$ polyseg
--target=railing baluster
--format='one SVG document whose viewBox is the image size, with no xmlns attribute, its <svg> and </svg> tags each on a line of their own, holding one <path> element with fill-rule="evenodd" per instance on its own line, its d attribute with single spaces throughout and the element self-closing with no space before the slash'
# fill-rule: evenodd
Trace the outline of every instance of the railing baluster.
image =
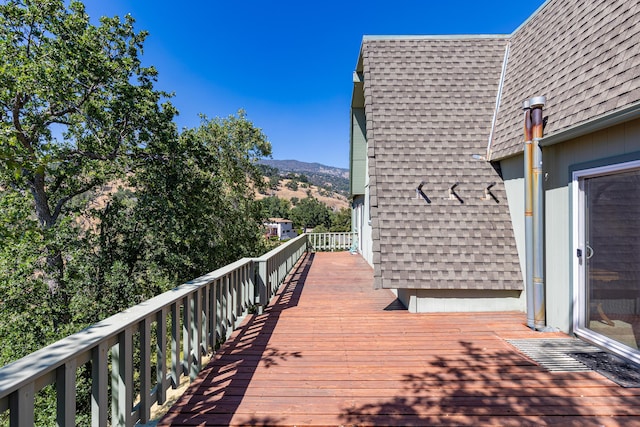
<svg viewBox="0 0 640 427">
<path fill-rule="evenodd" d="M 107 410 L 108 400 L 108 356 L 107 358 L 108 347 L 106 342 L 102 342 L 92 350 L 92 376 L 91 417 L 92 427 L 107 427 L 108 414 Z"/>
<path fill-rule="evenodd" d="M 357 238 L 357 234 L 354 232 L 331 232 L 327 233 L 312 233 L 308 235 L 308 250 L 312 252 L 317 251 L 342 251 L 351 250 L 353 245 Z"/>
<path fill-rule="evenodd" d="M 243 318 L 243 313 L 246 308 L 244 298 L 244 289 L 243 270 L 236 270 L 235 274 L 236 276 L 236 286 L 235 284 L 237 294 L 236 315 L 236 327 L 240 323 Z"/>
<path fill-rule="evenodd" d="M 216 287 L 216 330 L 217 332 L 216 341 L 223 339 L 225 330 L 223 317 L 224 312 L 223 289 L 223 280 L 220 278 L 215 281 Z"/>
<path fill-rule="evenodd" d="M 249 295 L 249 303 L 250 307 L 255 306 L 256 302 L 256 298 L 257 284 L 255 270 L 255 263 L 252 263 L 247 266 L 247 283 Z"/>
<path fill-rule="evenodd" d="M 190 375 L 191 361 L 191 327 L 190 329 L 191 321 L 191 312 L 190 307 L 193 296 L 189 295 L 184 298 L 182 305 L 182 312 L 183 316 L 182 323 L 182 339 L 183 344 L 182 363 L 183 369 L 181 375 Z"/>
<path fill-rule="evenodd" d="M 209 290 L 209 345 L 212 349 L 212 351 L 216 351 L 217 333 L 217 301 L 216 297 L 217 281 L 213 281 L 210 285 Z"/>
<path fill-rule="evenodd" d="M 167 347 L 167 323 L 166 319 L 167 315 L 167 308 L 163 308 L 156 314 L 156 327 L 157 331 L 156 344 L 156 352 L 157 374 L 156 379 L 157 383 L 156 387 L 156 401 L 160 406 L 166 401 L 167 379 L 167 369 L 166 365 L 167 361 L 166 353 Z"/>
<path fill-rule="evenodd" d="M 231 318 L 232 328 L 235 329 L 239 316 L 238 307 L 239 303 L 238 286 L 238 278 L 237 271 L 234 271 L 229 274 L 230 285 L 231 289 L 231 302 L 232 300 L 231 309 Z"/>
<path fill-rule="evenodd" d="M 248 295 L 246 287 L 246 270 L 247 269 L 243 268 L 239 270 L 239 281 L 240 303 L 240 311 L 241 315 L 246 310 L 248 306 L 247 295 Z"/>
<path fill-rule="evenodd" d="M 176 390 L 180 383 L 181 371 L 179 373 L 179 367 L 181 370 L 180 360 L 180 324 L 179 307 L 178 303 L 171 304 L 172 324 L 171 349 L 171 374 L 172 388 Z"/>
<path fill-rule="evenodd" d="M 13 427 L 34 426 L 34 400 L 35 394 L 34 383 L 31 382 L 22 387 L 10 396 L 9 402 L 10 412 L 10 426 Z"/>
<path fill-rule="evenodd" d="M 258 258 L 244 259 L 203 276 L 102 321 L 97 324 L 0 369 L 0 414 L 8 412 L 11 427 L 33 426 L 35 419 L 35 390 L 55 383 L 58 397 L 56 409 L 57 424 L 63 426 L 75 426 L 76 410 L 76 379 L 78 366 L 91 359 L 91 427 L 119 426 L 132 427 L 136 422 L 149 423 L 151 405 L 165 403 L 168 386 L 179 387 L 182 375 L 189 375 L 192 380 L 202 369 L 203 357 L 210 347 L 214 352 L 219 341 L 229 337 L 239 322 L 256 303 L 262 311 L 306 250 L 312 246 L 307 235 L 303 235 Z M 141 359 L 139 366 L 133 364 L 134 341 L 139 336 L 139 352 Z M 134 393 L 138 384 L 140 388 L 140 402 L 134 407 Z M 151 376 L 155 358 L 156 365 L 155 388 Z M 155 323 L 157 335 L 152 345 L 151 339 Z M 107 395 L 111 383 L 111 401 Z M 168 328 L 169 320 L 171 324 L 170 338 Z"/>
<path fill-rule="evenodd" d="M 200 290 L 196 290 L 190 299 L 189 317 L 190 337 L 191 339 L 189 357 L 191 359 L 189 362 L 189 376 L 191 380 L 195 379 L 200 371 L 201 359 L 200 345 L 201 339 L 201 331 L 199 327 L 201 324 L 201 312 L 200 305 L 201 303 Z"/>
<path fill-rule="evenodd" d="M 58 427 L 73 427 L 77 424 L 75 423 L 76 403 L 76 375 L 77 365 L 75 360 L 71 360 L 60 366 L 56 371 L 57 417 L 57 423 Z"/>
<path fill-rule="evenodd" d="M 225 339 L 228 339 L 233 331 L 234 327 L 233 312 L 233 300 L 231 282 L 230 278 L 231 274 L 227 274 L 224 278 L 225 298 Z"/>
<path fill-rule="evenodd" d="M 112 426 L 127 427 L 132 425 L 132 414 L 133 377 L 132 368 L 133 357 L 132 344 L 132 331 L 130 326 L 118 335 L 118 343 L 112 347 L 112 422 Z"/>
<path fill-rule="evenodd" d="M 212 286 L 209 284 L 202 289 L 201 318 L 200 351 L 203 355 L 208 353 L 209 327 L 210 310 L 210 306 L 209 301 L 210 295 L 209 288 Z"/>
<path fill-rule="evenodd" d="M 262 260 L 258 261 L 258 265 L 257 267 L 258 273 L 256 277 L 258 290 L 258 302 L 260 307 L 259 312 L 261 315 L 267 304 L 267 298 L 268 274 L 268 260 Z"/>
<path fill-rule="evenodd" d="M 150 399 L 151 385 L 151 322 L 150 318 L 145 318 L 140 325 L 140 410 L 139 414 L 141 423 L 147 423 L 150 418 L 150 411 L 151 403 Z"/>
</svg>

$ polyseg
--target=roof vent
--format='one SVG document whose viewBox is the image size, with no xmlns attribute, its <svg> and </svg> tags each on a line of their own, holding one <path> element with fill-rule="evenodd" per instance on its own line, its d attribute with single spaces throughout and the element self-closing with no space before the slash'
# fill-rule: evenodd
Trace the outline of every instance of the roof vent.
<svg viewBox="0 0 640 427">
<path fill-rule="evenodd" d="M 528 101 L 530 105 L 531 108 L 542 107 L 546 104 L 546 97 L 542 96 L 537 96 L 539 97 L 534 97 L 529 100 Z"/>
</svg>

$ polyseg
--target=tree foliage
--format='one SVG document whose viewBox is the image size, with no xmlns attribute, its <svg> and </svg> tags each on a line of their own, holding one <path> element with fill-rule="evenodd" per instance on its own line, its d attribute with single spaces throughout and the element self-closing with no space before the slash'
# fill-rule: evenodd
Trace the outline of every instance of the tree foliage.
<svg viewBox="0 0 640 427">
<path fill-rule="evenodd" d="M 275 196 L 271 196 L 263 199 L 260 202 L 263 210 L 263 214 L 265 218 L 283 218 L 287 219 L 290 217 L 291 203 L 288 199 L 282 199 Z"/>
<path fill-rule="evenodd" d="M 143 154 L 145 147 L 155 139 L 166 137 L 175 127 L 171 121 L 176 111 L 168 104 L 159 104 L 165 94 L 152 88 L 157 71 L 142 66 L 139 57 L 147 33 L 134 31 L 132 18 L 102 18 L 99 26 L 92 26 L 82 4 L 74 1 L 66 8 L 62 0 L 10 0 L 0 6 L 0 56 L 3 60 L 0 70 L 0 160 L 0 186 L 17 190 L 25 197 L 29 195 L 39 227 L 46 262 L 38 266 L 39 276 L 48 288 L 50 305 L 55 328 L 62 328 L 73 319 L 69 309 L 72 297 L 66 272 L 70 250 L 66 245 L 79 230 L 71 219 L 86 206 L 86 199 L 82 204 L 81 196 L 127 173 L 131 159 Z"/>
<path fill-rule="evenodd" d="M 346 232 L 351 231 L 352 221 L 351 210 L 347 208 L 342 208 L 338 211 L 333 213 L 331 219 L 331 224 L 330 231 L 335 232 Z"/>
<path fill-rule="evenodd" d="M 323 203 L 312 197 L 308 197 L 299 201 L 295 207 L 291 209 L 291 220 L 298 226 L 304 228 L 313 228 L 322 225 L 329 228 L 331 224 L 331 210 Z"/>
<path fill-rule="evenodd" d="M 92 25 L 81 3 L 58 0 L 8 0 L 0 4 L 0 303 L 0 366 L 186 280 L 245 256 L 258 256 L 264 249 L 264 242 L 258 238 L 264 213 L 252 194 L 265 183 L 256 161 L 270 154 L 270 145 L 264 134 L 249 121 L 243 111 L 223 119 L 203 117 L 199 127 L 178 132 L 173 121 L 176 112 L 165 93 L 154 88 L 157 73 L 153 67 L 143 67 L 140 59 L 146 32 L 135 32 L 133 18 L 101 18 L 99 25 Z"/>
<path fill-rule="evenodd" d="M 257 163 L 260 158 L 270 155 L 270 145 L 262 132 L 251 124 L 243 111 L 223 119 L 202 117 L 199 127 L 178 132 L 173 121 L 176 112 L 165 93 L 154 88 L 157 73 L 153 67 L 143 67 L 140 58 L 146 32 L 135 32 L 133 18 L 101 18 L 99 25 L 92 25 L 81 3 L 58 0 L 7 0 L 0 5 L 0 302 L 0 367 L 78 330 L 170 288 L 244 256 L 257 256 L 264 252 L 266 243 L 259 238 L 264 211 L 254 198 L 254 190 L 266 184 Z M 53 425 L 55 391 L 49 387 L 40 393 L 35 425 Z M 83 426 L 90 403 L 86 366 L 78 369 L 78 422 Z"/>
<path fill-rule="evenodd" d="M 265 198 L 260 201 L 263 212 L 265 217 L 274 217 L 290 219 L 294 222 L 294 226 L 301 228 L 314 228 L 315 231 L 320 231 L 347 232 L 351 230 L 351 212 L 348 208 L 343 208 L 335 212 L 327 206 L 315 198 L 309 197 L 300 200 L 296 198 L 289 200 L 274 196 Z"/>
</svg>

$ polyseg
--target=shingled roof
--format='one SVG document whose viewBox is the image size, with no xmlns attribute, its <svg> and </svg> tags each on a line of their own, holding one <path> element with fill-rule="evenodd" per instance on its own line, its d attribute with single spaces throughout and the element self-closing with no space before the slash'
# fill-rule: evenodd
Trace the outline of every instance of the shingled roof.
<svg viewBox="0 0 640 427">
<path fill-rule="evenodd" d="M 489 163 L 471 156 L 485 154 L 508 40 L 504 37 L 364 37 L 359 68 L 364 75 L 364 92 L 369 165 L 371 215 L 376 286 L 389 288 L 522 290 L 522 281 L 505 191 L 499 175 Z M 429 202 L 415 192 L 420 183 Z M 485 189 L 493 183 L 491 195 L 485 198 Z M 456 182 L 455 194 L 450 196 L 449 190 Z"/>
<path fill-rule="evenodd" d="M 522 117 L 520 109 L 524 100 L 534 96 L 542 95 L 548 97 L 544 112 L 548 117 L 545 135 L 549 136 L 639 103 L 640 96 L 640 2 L 636 0 L 550 0 L 512 35 L 507 71 L 492 146 L 492 159 L 497 160 L 522 152 Z"/>
</svg>

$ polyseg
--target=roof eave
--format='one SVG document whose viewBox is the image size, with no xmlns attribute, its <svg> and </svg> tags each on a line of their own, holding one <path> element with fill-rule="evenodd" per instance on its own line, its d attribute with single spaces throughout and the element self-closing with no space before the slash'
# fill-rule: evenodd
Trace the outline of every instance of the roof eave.
<svg viewBox="0 0 640 427">
<path fill-rule="evenodd" d="M 540 146 L 550 146 L 591 133 L 620 124 L 639 118 L 640 118 L 640 102 L 636 102 L 626 107 L 616 111 L 602 115 L 583 123 L 578 124 L 553 134 L 544 137 L 540 142 Z"/>
</svg>

